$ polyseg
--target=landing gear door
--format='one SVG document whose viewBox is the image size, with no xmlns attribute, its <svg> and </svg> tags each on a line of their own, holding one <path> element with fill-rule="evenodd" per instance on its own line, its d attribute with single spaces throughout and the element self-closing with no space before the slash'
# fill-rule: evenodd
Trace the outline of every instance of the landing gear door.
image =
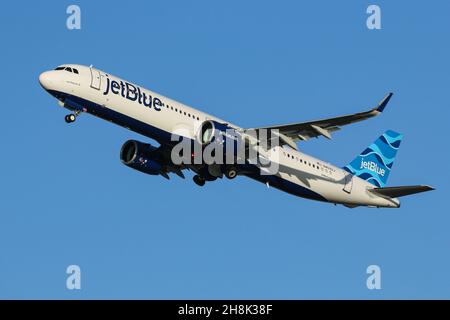
<svg viewBox="0 0 450 320">
<path fill-rule="evenodd" d="M 93 88 L 97 90 L 100 90 L 101 84 L 101 76 L 99 71 L 92 68 L 90 68 L 91 76 L 91 88 Z"/>
<path fill-rule="evenodd" d="M 350 194 L 352 189 L 353 181 L 353 175 L 349 173 L 348 172 L 345 176 L 345 184 L 343 190 L 348 193 Z"/>
</svg>

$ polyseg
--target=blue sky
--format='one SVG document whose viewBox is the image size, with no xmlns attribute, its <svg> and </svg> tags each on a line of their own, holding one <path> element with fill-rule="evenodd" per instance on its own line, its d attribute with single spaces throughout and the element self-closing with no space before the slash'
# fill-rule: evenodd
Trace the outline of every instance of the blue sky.
<svg viewBox="0 0 450 320">
<path fill-rule="evenodd" d="M 187 299 L 210 298 L 450 298 L 450 245 L 448 201 L 449 187 L 447 172 L 450 62 L 450 3 L 446 1 L 301 1 L 128 1 L 119 3 L 106 1 L 6 2 L 0 11 L 2 112 L 0 126 L 2 140 L 0 222 L 0 298 L 169 298 Z M 296 198 L 243 177 L 211 183 L 200 189 L 188 179 L 147 176 L 122 165 L 118 157 L 121 145 L 129 138 L 148 139 L 88 115 L 67 126 L 63 119 L 66 113 L 38 84 L 38 74 L 65 62 L 91 65 L 245 127 L 250 127 L 308 120 L 361 111 L 376 104 L 389 90 L 396 93 L 382 117 L 344 128 L 330 141 L 319 139 L 300 144 L 301 150 L 338 165 L 345 165 L 383 132 L 389 128 L 405 134 L 388 185 L 431 184 L 437 191 L 404 198 L 400 210 L 353 209 Z M 82 290 L 69 292 L 65 286 L 67 265 L 81 266 Z M 382 290 L 366 289 L 366 267 L 374 263 L 382 267 Z M 66 7 L 72 3 L 81 6 L 82 29 L 71 31 L 66 28 Z M 381 6 L 382 30 L 368 30 L 366 9 L 370 3 Z"/>
</svg>

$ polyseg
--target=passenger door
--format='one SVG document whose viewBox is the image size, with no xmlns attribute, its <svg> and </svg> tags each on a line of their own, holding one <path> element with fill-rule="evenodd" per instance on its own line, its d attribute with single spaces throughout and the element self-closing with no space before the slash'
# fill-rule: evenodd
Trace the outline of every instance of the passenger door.
<svg viewBox="0 0 450 320">
<path fill-rule="evenodd" d="M 91 88 L 93 88 L 97 90 L 100 90 L 101 86 L 101 76 L 99 71 L 92 68 L 90 68 L 91 76 Z"/>
</svg>

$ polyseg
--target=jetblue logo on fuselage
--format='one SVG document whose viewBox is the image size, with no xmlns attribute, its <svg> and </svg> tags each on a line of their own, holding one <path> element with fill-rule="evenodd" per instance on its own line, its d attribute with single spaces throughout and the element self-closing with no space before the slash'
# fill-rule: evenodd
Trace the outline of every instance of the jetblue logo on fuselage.
<svg viewBox="0 0 450 320">
<path fill-rule="evenodd" d="M 378 164 L 372 161 L 367 161 L 361 160 L 360 170 L 361 169 L 368 169 L 368 170 L 376 173 L 379 175 L 384 176 L 385 174 L 385 169 L 379 167 Z"/>
<path fill-rule="evenodd" d="M 105 90 L 102 95 L 106 95 L 110 92 L 116 95 L 120 95 L 125 98 L 131 101 L 136 101 L 140 104 L 144 105 L 145 107 L 152 108 L 156 111 L 161 111 L 161 108 L 164 107 L 164 103 L 157 97 L 153 97 L 138 86 L 136 86 L 127 82 L 111 80 L 106 76 L 107 81 Z"/>
</svg>

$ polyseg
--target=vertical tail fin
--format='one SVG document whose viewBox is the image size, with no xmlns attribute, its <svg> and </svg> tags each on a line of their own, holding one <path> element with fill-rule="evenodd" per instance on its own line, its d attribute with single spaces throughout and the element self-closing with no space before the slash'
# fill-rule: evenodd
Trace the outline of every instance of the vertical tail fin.
<svg viewBox="0 0 450 320">
<path fill-rule="evenodd" d="M 348 165 L 344 167 L 345 170 L 360 178 L 369 182 L 378 187 L 383 187 L 385 186 L 393 164 L 396 154 L 401 142 L 403 135 L 393 131 L 389 130 L 382 135 L 372 144 L 368 147 Z"/>
</svg>

